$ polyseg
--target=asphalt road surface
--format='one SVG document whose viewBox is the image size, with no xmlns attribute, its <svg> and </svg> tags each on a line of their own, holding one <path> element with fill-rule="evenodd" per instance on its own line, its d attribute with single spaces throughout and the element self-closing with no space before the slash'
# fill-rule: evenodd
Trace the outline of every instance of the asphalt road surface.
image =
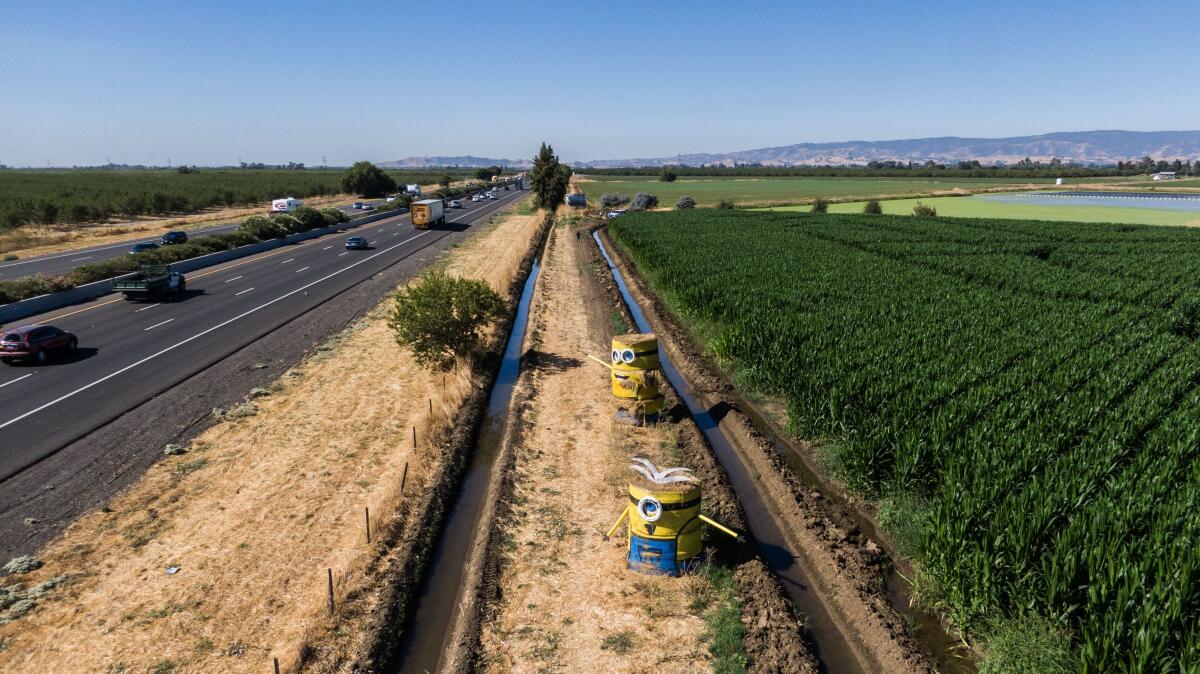
<svg viewBox="0 0 1200 674">
<path fill-rule="evenodd" d="M 447 209 L 447 226 L 426 230 L 414 230 L 406 214 L 189 273 L 186 297 L 161 303 L 133 303 L 116 294 L 27 319 L 26 324 L 51 324 L 77 334 L 80 348 L 73 356 L 61 356 L 42 366 L 18 363 L 0 367 L 0 483 L 132 409 L 395 264 L 422 251 L 440 239 L 484 220 L 503 205 L 528 195 L 525 191 L 500 192 L 500 199 L 465 204 L 463 209 Z M 346 251 L 343 240 L 350 235 L 364 236 L 371 242 L 370 250 Z"/>
<path fill-rule="evenodd" d="M 126 241 L 38 256 L 6 262 L 0 262 L 0 280 L 11 280 L 22 277 L 38 275 L 54 276 L 66 274 L 78 266 L 86 264 L 99 262 L 128 254 L 135 244 L 144 242 L 159 243 L 161 232 L 145 238 Z M 231 232 L 237 229 L 239 223 L 233 223 L 209 227 L 185 230 L 190 238 L 213 234 Z M 352 205 L 336 207 L 349 215 L 374 212 L 354 209 Z M 376 207 L 385 202 L 382 200 L 361 200 Z"/>
</svg>

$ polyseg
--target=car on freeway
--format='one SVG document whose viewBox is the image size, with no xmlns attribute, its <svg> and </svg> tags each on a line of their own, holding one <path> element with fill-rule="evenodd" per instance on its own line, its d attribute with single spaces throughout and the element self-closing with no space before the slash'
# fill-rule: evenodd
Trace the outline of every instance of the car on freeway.
<svg viewBox="0 0 1200 674">
<path fill-rule="evenodd" d="M 369 203 L 364 203 L 362 206 L 362 210 L 366 211 L 369 210 L 374 210 L 374 205 Z"/>
<path fill-rule="evenodd" d="M 358 236 L 348 237 L 345 243 L 346 250 L 364 250 L 369 249 L 369 242 L 364 237 Z"/>
<path fill-rule="evenodd" d="M 39 363 L 46 363 L 50 356 L 57 352 L 74 353 L 78 343 L 76 335 L 53 326 L 37 326 L 31 325 L 19 327 L 4 333 L 0 340 L 0 362 L 10 364 L 17 360 L 32 359 Z"/>
<path fill-rule="evenodd" d="M 353 207 L 355 209 L 361 209 L 365 206 L 363 202 L 354 202 Z"/>
<path fill-rule="evenodd" d="M 386 202 L 389 203 L 393 202 L 397 199 L 396 198 L 395 196 L 390 196 L 386 197 Z"/>
<path fill-rule="evenodd" d="M 605 216 L 608 219 L 612 219 L 624 214 L 627 212 L 627 209 L 618 209 L 607 212 Z"/>
<path fill-rule="evenodd" d="M 490 192 L 486 194 L 486 198 L 488 199 L 492 199 L 493 200 L 497 198 L 495 194 Z"/>
<path fill-rule="evenodd" d="M 144 242 L 135 244 L 128 254 L 136 254 L 153 250 L 158 249 L 159 245 L 152 242 Z"/>
<path fill-rule="evenodd" d="M 160 242 L 163 245 L 173 245 L 186 243 L 188 241 L 188 237 L 186 233 L 182 231 L 168 231 L 161 237 Z"/>
<path fill-rule="evenodd" d="M 481 197 L 478 195 L 473 195 L 471 198 L 472 203 L 476 203 L 481 201 Z"/>
<path fill-rule="evenodd" d="M 463 208 L 463 203 L 459 200 L 451 200 L 449 203 L 449 207 L 459 209 Z"/>
</svg>

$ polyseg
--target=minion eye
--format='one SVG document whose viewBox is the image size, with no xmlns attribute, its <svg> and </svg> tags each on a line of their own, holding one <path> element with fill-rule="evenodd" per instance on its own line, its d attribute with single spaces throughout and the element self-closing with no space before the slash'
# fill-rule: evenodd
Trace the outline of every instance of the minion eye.
<svg viewBox="0 0 1200 674">
<path fill-rule="evenodd" d="M 625 363 L 632 363 L 635 359 L 635 355 L 633 351 L 628 349 L 623 351 L 621 355 Z"/>
<path fill-rule="evenodd" d="M 619 350 L 614 349 L 611 353 L 611 358 L 614 363 L 618 363 L 621 362 L 621 355 Z"/>
</svg>

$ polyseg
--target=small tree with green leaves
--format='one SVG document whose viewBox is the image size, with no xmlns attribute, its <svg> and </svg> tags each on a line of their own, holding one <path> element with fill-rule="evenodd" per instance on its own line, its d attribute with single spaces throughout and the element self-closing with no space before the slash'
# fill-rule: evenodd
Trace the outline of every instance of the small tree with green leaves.
<svg viewBox="0 0 1200 674">
<path fill-rule="evenodd" d="M 829 203 L 826 199 L 818 197 L 813 200 L 811 207 L 811 212 L 816 213 L 826 213 L 828 210 Z"/>
<path fill-rule="evenodd" d="M 631 206 L 632 210 L 650 210 L 658 207 L 659 201 L 658 196 L 645 192 L 638 192 L 633 199 Z"/>
<path fill-rule="evenodd" d="M 865 214 L 881 214 L 883 213 L 881 205 L 878 200 L 870 200 L 864 205 L 863 212 Z"/>
<path fill-rule="evenodd" d="M 678 176 L 675 172 L 669 169 L 663 169 L 660 175 L 659 180 L 663 182 L 667 182 L 669 183 L 677 181 Z"/>
<path fill-rule="evenodd" d="M 540 207 L 551 211 L 564 201 L 572 171 L 570 167 L 560 163 L 551 146 L 542 142 L 530 172 L 531 180 L 531 187 L 536 196 L 536 204 Z"/>
<path fill-rule="evenodd" d="M 627 195 L 616 193 L 604 193 L 600 200 L 600 208 L 603 210 L 609 210 L 617 207 L 623 204 L 629 203 L 630 199 Z"/>
<path fill-rule="evenodd" d="M 447 189 L 450 187 L 452 180 L 451 176 L 447 175 L 444 175 L 439 178 L 438 183 L 443 189 Z"/>
<path fill-rule="evenodd" d="M 397 185 L 394 179 L 377 166 L 368 161 L 359 161 L 349 168 L 342 178 L 342 186 L 345 192 L 360 195 L 367 198 L 378 198 L 396 190 Z"/>
<path fill-rule="evenodd" d="M 717 207 L 719 209 L 734 209 L 735 205 L 733 201 L 724 199 L 718 202 Z"/>
<path fill-rule="evenodd" d="M 417 363 L 422 366 L 448 367 L 458 356 L 471 356 L 480 346 L 485 328 L 503 315 L 505 307 L 503 299 L 485 282 L 454 277 L 438 271 L 425 274 L 419 281 L 394 294 L 394 305 L 388 321 L 398 343 L 412 352 Z"/>
<path fill-rule="evenodd" d="M 696 201 L 691 196 L 683 195 L 676 201 L 675 208 L 678 210 L 694 209 L 696 205 Z"/>
</svg>

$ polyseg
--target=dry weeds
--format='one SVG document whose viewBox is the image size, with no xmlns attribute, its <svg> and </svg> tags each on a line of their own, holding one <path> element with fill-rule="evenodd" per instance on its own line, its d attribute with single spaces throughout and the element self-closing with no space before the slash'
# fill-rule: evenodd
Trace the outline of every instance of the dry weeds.
<svg viewBox="0 0 1200 674">
<path fill-rule="evenodd" d="M 366 544 L 364 508 L 369 507 L 374 531 L 390 524 L 406 499 L 421 498 L 421 482 L 441 458 L 421 440 L 451 423 L 473 380 L 466 366 L 444 377 L 417 368 L 386 327 L 386 304 L 315 350 L 312 356 L 236 412 L 222 411 L 221 421 L 197 437 L 184 454 L 165 458 L 101 511 L 84 516 L 38 554 L 46 566 L 19 579 L 26 586 L 62 574 L 70 580 L 41 599 L 33 612 L 0 628 L 0 672 L 127 671 L 179 671 L 198 672 L 269 671 L 272 656 L 279 657 L 283 671 L 294 671 L 305 650 L 318 643 L 345 643 L 346 625 L 327 616 L 326 569 L 333 569 L 338 616 L 363 614 L 353 603 L 370 602 L 370 564 L 382 550 Z M 505 291 L 538 227 L 537 215 L 500 218 L 447 256 L 446 267 L 454 273 L 486 280 Z M 398 487 L 406 463 L 410 466 L 404 495 Z M 413 452 L 412 427 L 417 427 L 418 449 Z"/>
<path fill-rule="evenodd" d="M 674 672 L 707 671 L 712 665 L 701 636 L 704 630 L 702 612 L 712 588 L 700 577 L 677 579 L 636 575 L 626 571 L 624 535 L 605 541 L 602 537 L 627 503 L 628 459 L 633 454 L 649 455 L 657 461 L 671 461 L 675 442 L 669 424 L 643 430 L 615 424 L 607 371 L 587 360 L 587 354 L 608 354 L 608 303 L 591 301 L 582 287 L 591 271 L 571 230 L 559 227 L 553 231 L 536 290 L 532 320 L 540 332 L 538 366 L 530 380 L 536 392 L 524 420 L 528 424 L 516 456 L 513 517 L 500 526 L 511 544 L 501 582 L 501 603 L 484 627 L 482 660 L 488 672 L 581 671 Z"/>
</svg>

